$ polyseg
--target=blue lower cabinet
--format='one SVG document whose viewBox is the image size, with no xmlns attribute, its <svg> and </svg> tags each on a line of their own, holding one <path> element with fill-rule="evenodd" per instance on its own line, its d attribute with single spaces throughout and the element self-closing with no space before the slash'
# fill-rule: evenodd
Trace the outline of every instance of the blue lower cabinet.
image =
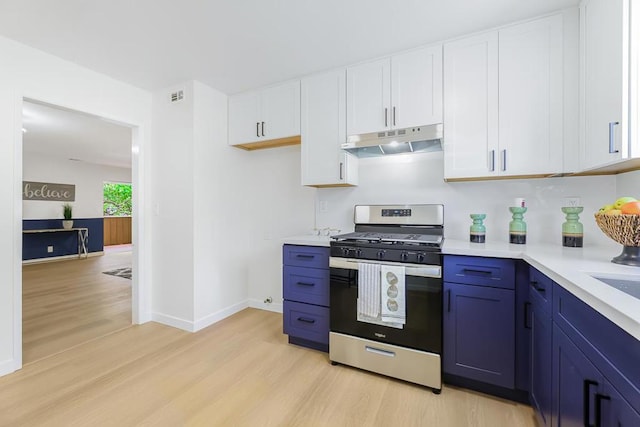
<svg viewBox="0 0 640 427">
<path fill-rule="evenodd" d="M 329 340 L 329 308 L 307 304 L 288 301 L 285 300 L 283 313 L 284 321 L 284 333 L 302 340 L 323 344 L 328 346 Z"/>
<path fill-rule="evenodd" d="M 609 382 L 605 380 L 603 393 L 596 396 L 596 410 L 601 418 L 600 424 L 596 423 L 595 425 L 620 427 L 627 427 L 640 426 L 640 416 Z"/>
<path fill-rule="evenodd" d="M 329 247 L 320 247 L 288 244 L 283 246 L 283 330 L 289 337 L 289 343 L 328 352 L 329 322 L 329 282 L 330 278 L 329 269 Z"/>
<path fill-rule="evenodd" d="M 531 303 L 530 326 L 530 363 L 531 367 L 530 386 L 530 402 L 536 412 L 540 426 L 551 426 L 552 401 L 552 321 L 550 312 L 546 311 L 544 307 L 534 301 Z"/>
<path fill-rule="evenodd" d="M 601 393 L 604 379 L 599 371 L 568 337 L 562 332 L 558 326 L 554 324 L 553 335 L 553 413 L 554 421 L 553 425 L 565 427 L 571 426 L 580 427 L 598 425 L 603 424 L 595 424 L 596 400 L 596 394 Z"/>
<path fill-rule="evenodd" d="M 513 290 L 444 282 L 443 321 L 443 370 L 445 374 L 450 374 L 510 389 L 514 389 L 515 367 L 515 327 L 514 323 L 515 297 Z"/>
</svg>

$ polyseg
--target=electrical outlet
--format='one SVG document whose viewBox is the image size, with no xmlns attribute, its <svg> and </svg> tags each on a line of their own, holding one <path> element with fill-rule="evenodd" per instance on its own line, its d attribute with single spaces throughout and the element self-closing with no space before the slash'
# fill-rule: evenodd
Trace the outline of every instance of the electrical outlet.
<svg viewBox="0 0 640 427">
<path fill-rule="evenodd" d="M 47 253 L 53 253 L 54 249 L 54 247 L 52 246 L 47 246 Z"/>
<path fill-rule="evenodd" d="M 322 213 L 327 213 L 328 211 L 328 201 L 324 200 L 320 200 L 322 201 L 319 201 L 319 212 Z"/>
<path fill-rule="evenodd" d="M 264 301 L 265 304 L 271 304 L 273 302 L 272 297 L 268 296 L 270 297 L 267 297 Z"/>
</svg>

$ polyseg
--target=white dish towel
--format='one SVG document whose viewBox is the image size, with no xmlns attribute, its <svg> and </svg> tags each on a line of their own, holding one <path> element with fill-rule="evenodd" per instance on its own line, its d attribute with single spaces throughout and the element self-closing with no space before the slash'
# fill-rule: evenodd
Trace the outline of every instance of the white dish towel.
<svg viewBox="0 0 640 427">
<path fill-rule="evenodd" d="M 380 316 L 381 296 L 381 284 L 380 275 L 381 267 L 379 264 L 367 263 L 358 263 L 358 298 L 357 302 L 358 320 L 362 317 L 375 319 Z"/>
<path fill-rule="evenodd" d="M 382 265 L 380 274 L 381 278 L 381 320 L 384 322 L 390 322 L 397 323 L 402 325 L 406 324 L 406 313 L 405 266 Z"/>
</svg>

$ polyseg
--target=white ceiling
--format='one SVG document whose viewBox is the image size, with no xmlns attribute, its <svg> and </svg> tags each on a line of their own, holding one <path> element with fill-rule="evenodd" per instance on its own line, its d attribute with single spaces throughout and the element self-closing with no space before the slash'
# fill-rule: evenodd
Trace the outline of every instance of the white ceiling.
<svg viewBox="0 0 640 427">
<path fill-rule="evenodd" d="M 94 116 L 28 101 L 23 103 L 23 127 L 26 131 L 23 135 L 23 151 L 27 157 L 30 153 L 42 155 L 52 159 L 67 160 L 71 159 L 88 163 L 131 168 L 131 158 L 132 136 L 130 128 L 112 123 Z"/>
<path fill-rule="evenodd" d="M 578 0 L 228 0 L 121 0 L 99 1 L 73 0 L 1 0 L 0 5 L 0 34 L 36 48 L 148 90 L 158 90 L 193 78 L 229 94 L 340 66 L 530 17 L 577 4 Z"/>
</svg>

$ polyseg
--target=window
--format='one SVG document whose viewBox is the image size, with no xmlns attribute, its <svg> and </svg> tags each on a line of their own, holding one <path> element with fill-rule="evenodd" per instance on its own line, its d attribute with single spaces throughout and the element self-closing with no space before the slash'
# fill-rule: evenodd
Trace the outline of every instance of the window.
<svg viewBox="0 0 640 427">
<path fill-rule="evenodd" d="M 132 212 L 132 188 L 131 184 L 125 183 L 104 183 L 103 192 L 103 216 L 131 216 Z"/>
</svg>

